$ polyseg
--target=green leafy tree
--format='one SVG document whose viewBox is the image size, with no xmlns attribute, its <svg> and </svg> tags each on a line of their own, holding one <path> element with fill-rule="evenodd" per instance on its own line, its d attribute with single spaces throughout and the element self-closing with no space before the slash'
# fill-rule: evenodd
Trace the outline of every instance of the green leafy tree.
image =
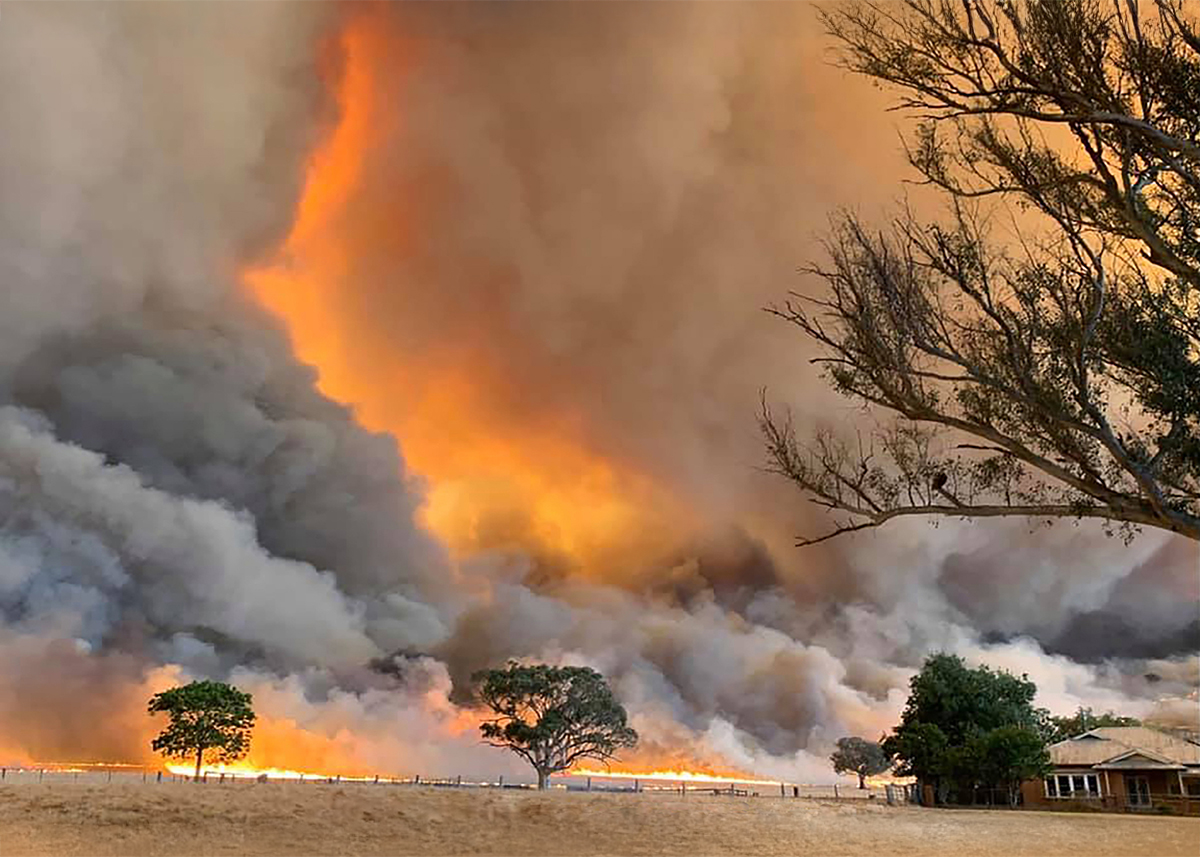
<svg viewBox="0 0 1200 857">
<path fill-rule="evenodd" d="M 995 728 L 973 739 L 971 756 L 981 782 L 990 787 L 998 787 L 1005 790 L 1009 804 L 1017 806 L 1021 784 L 1024 780 L 1043 777 L 1052 767 L 1043 737 L 1031 727 L 1014 725 Z"/>
<path fill-rule="evenodd" d="M 1047 740 L 1052 743 L 1070 738 L 1096 728 L 1112 726 L 1121 727 L 1141 725 L 1141 721 L 1136 718 L 1118 715 L 1111 711 L 1096 715 L 1090 708 L 1081 707 L 1071 716 L 1053 716 L 1049 718 L 1050 729 L 1047 735 Z"/>
<path fill-rule="evenodd" d="M 1037 688 L 1028 678 L 982 666 L 971 669 L 957 656 L 940 653 L 927 658 L 921 671 L 910 680 L 910 693 L 900 723 L 882 743 L 883 751 L 897 760 L 897 773 L 934 785 L 941 802 L 953 797 L 960 800 L 978 788 L 1007 788 L 1024 778 L 1030 768 L 1026 734 L 1044 748 L 1048 722 L 1047 712 L 1031 705 Z"/>
<path fill-rule="evenodd" d="M 911 720 L 904 723 L 881 742 L 885 752 L 896 759 L 896 773 L 901 776 L 912 776 L 923 782 L 936 784 L 951 773 L 952 762 L 950 742 L 940 728 L 934 724 Z"/>
<path fill-rule="evenodd" d="M 537 773 L 539 789 L 545 788 L 549 774 L 569 769 L 576 761 L 586 758 L 602 761 L 616 758 L 617 751 L 637 745 L 637 733 L 627 725 L 627 715 L 601 674 L 587 667 L 557 667 L 545 665 L 524 665 L 512 660 L 506 669 L 481 671 L 473 676 L 479 698 L 496 715 L 480 725 L 481 732 L 487 744 L 511 750 L 531 764 Z"/>
<path fill-rule="evenodd" d="M 807 544 L 911 516 L 1100 519 L 1108 532 L 1131 538 L 1140 527 L 1154 527 L 1200 540 L 1200 101 L 1200 33 L 1194 0 L 857 0 L 820 11 L 845 67 L 899 92 L 899 106 L 918 122 L 905 150 L 921 181 L 948 196 L 950 216 L 926 223 L 909 209 L 882 230 L 851 214 L 838 217 L 827 242 L 828 260 L 808 270 L 824 288 L 772 309 L 824 352 L 818 360 L 832 387 L 871 411 L 879 428 L 855 439 L 820 429 L 798 438 L 789 416 L 773 414 L 764 401 L 761 420 L 772 466 L 835 518 L 831 531 L 799 542 Z"/>
<path fill-rule="evenodd" d="M 152 749 L 170 758 L 195 759 L 195 779 L 199 779 L 204 760 L 231 762 L 245 757 L 249 750 L 251 733 L 256 717 L 252 709 L 252 696 L 224 683 L 212 681 L 197 681 L 156 694 L 149 700 L 148 709 L 150 714 L 166 713 L 169 718 L 167 726 L 151 743 Z"/>
<path fill-rule="evenodd" d="M 882 773 L 890 769 L 893 764 L 879 743 L 867 741 L 860 737 L 843 737 L 837 741 L 835 751 L 830 758 L 836 773 L 855 773 L 858 777 L 860 790 L 866 788 L 865 781 L 866 777 Z"/>
</svg>

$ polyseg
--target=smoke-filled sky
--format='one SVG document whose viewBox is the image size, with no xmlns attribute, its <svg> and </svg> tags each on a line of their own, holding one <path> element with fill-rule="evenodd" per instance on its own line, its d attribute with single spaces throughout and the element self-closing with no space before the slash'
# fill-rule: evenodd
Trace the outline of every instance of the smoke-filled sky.
<svg viewBox="0 0 1200 857">
<path fill-rule="evenodd" d="M 766 474 L 754 419 L 760 389 L 794 408 L 800 426 L 866 427 L 870 417 L 823 389 L 804 340 L 760 310 L 789 291 L 818 288 L 795 270 L 817 256 L 825 218 L 840 205 L 884 218 L 903 190 L 902 118 L 885 112 L 889 96 L 833 68 L 811 4 L 72 4 L 5 4 L 0 24 L 0 296 L 0 760 L 146 759 L 153 726 L 143 713 L 147 695 L 186 677 L 227 677 L 253 692 L 262 717 L 251 761 L 282 767 L 467 775 L 520 772 L 517 761 L 477 743 L 466 677 L 511 657 L 589 664 L 608 674 L 644 740 L 631 765 L 686 765 L 827 781 L 825 754 L 842 734 L 878 735 L 896 720 L 912 671 L 935 649 L 1031 675 L 1052 711 L 1085 706 L 1175 717 L 1198 685 L 1197 545 L 1151 532 L 1127 546 L 1089 525 L 909 523 L 799 551 L 792 540 L 826 525 L 789 487 Z"/>
</svg>

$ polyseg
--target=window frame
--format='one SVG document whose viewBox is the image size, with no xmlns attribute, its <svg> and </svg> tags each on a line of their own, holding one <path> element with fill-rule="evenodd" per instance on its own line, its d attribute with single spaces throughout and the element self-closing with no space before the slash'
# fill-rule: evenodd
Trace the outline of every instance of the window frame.
<svg viewBox="0 0 1200 857">
<path fill-rule="evenodd" d="M 1043 778 L 1043 788 L 1045 796 L 1049 799 L 1059 800 L 1084 799 L 1094 799 L 1103 797 L 1103 788 L 1100 773 L 1083 771 L 1079 772 L 1069 772 L 1055 772 Z M 1080 781 L 1081 787 L 1076 789 L 1076 780 Z"/>
</svg>

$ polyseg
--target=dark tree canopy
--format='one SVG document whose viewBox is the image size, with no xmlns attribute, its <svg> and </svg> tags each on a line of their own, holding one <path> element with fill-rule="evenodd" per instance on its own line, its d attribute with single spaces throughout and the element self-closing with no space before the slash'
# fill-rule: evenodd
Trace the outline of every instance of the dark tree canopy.
<svg viewBox="0 0 1200 857">
<path fill-rule="evenodd" d="M 170 717 L 167 726 L 151 743 L 152 748 L 170 758 L 195 759 L 195 776 L 198 780 L 203 761 L 233 762 L 246 756 L 249 750 L 251 733 L 256 717 L 252 709 L 252 696 L 224 683 L 212 681 L 198 681 L 154 695 L 148 702 L 149 714 L 165 713 Z"/>
<path fill-rule="evenodd" d="M 1042 775 L 1050 766 L 1044 743 L 1048 727 L 1048 713 L 1031 705 L 1037 688 L 1029 679 L 983 666 L 971 669 L 957 656 L 937 653 L 926 660 L 922 669 L 910 682 L 910 693 L 900 723 L 882 743 L 883 750 L 898 760 L 897 773 L 934 785 L 940 801 L 968 801 L 978 789 L 1003 789 L 1014 802 L 1021 780 Z"/>
<path fill-rule="evenodd" d="M 1050 729 L 1047 735 L 1047 740 L 1052 743 L 1070 738 L 1100 727 L 1112 727 L 1141 726 L 1141 721 L 1136 718 L 1118 715 L 1111 711 L 1095 715 L 1090 708 L 1080 707 L 1072 716 L 1053 716 L 1049 718 Z"/>
<path fill-rule="evenodd" d="M 969 765 L 964 772 L 973 771 L 974 786 L 1003 790 L 1012 806 L 1017 806 L 1022 781 L 1044 777 L 1051 769 L 1050 759 L 1044 738 L 1036 731 L 1028 727 L 1015 725 L 999 727 L 981 735 L 966 745 L 965 752 Z"/>
<path fill-rule="evenodd" d="M 835 751 L 830 758 L 836 773 L 854 773 L 858 775 L 860 789 L 865 788 L 866 777 L 882 773 L 891 768 L 891 760 L 878 743 L 867 741 L 860 737 L 843 737 L 837 741 Z"/>
<path fill-rule="evenodd" d="M 1128 538 L 1140 527 L 1156 527 L 1200 540 L 1200 96 L 1200 42 L 1195 3 L 1178 0 L 855 0 L 820 12 L 846 67 L 901 93 L 898 108 L 917 120 L 906 153 L 922 181 L 947 195 L 950 216 L 929 224 L 908 210 L 885 229 L 874 229 L 853 213 L 839 217 L 827 242 L 828 261 L 807 269 L 828 287 L 771 309 L 822 347 L 820 362 L 832 387 L 886 420 L 868 437 L 846 438 L 825 430 L 799 439 L 788 416 L 772 414 L 765 402 L 761 419 L 772 466 L 837 516 L 831 533 L 802 540 L 802 545 L 906 516 L 1096 518 Z"/>
<path fill-rule="evenodd" d="M 587 758 L 602 761 L 614 759 L 620 749 L 636 746 L 637 733 L 627 725 L 627 715 L 601 674 L 587 667 L 557 667 L 545 665 L 523 665 L 513 660 L 506 669 L 481 671 L 473 676 L 479 698 L 496 716 L 480 725 L 481 732 L 488 745 L 510 749 L 530 763 L 538 774 L 538 788 L 545 788 L 548 775 L 571 768 L 577 761 Z"/>
</svg>

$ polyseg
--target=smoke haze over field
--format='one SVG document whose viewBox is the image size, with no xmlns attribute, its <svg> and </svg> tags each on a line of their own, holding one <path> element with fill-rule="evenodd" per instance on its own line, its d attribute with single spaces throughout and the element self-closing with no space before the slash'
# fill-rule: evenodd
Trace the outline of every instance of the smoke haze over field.
<svg viewBox="0 0 1200 857">
<path fill-rule="evenodd" d="M 819 251 L 813 237 L 837 205 L 885 211 L 905 176 L 886 96 L 831 68 L 809 4 L 427 4 L 331 8 L 307 4 L 6 4 L 0 28 L 0 122 L 0 578 L 0 760 L 146 757 L 148 694 L 186 676 L 230 677 L 252 693 L 263 716 L 252 759 L 262 765 L 484 775 L 520 771 L 508 757 L 478 745 L 464 680 L 473 670 L 517 657 L 591 664 L 609 675 L 643 738 L 645 763 L 708 765 L 783 777 L 827 780 L 827 748 L 843 734 L 877 735 L 895 721 L 914 667 L 936 648 L 1031 675 L 1052 711 L 1084 705 L 1142 715 L 1198 686 L 1197 545 L 1148 532 L 1127 547 L 1090 526 L 1033 527 L 1029 523 L 902 525 L 800 552 L 791 536 L 823 526 L 787 487 L 763 473 L 754 416 L 760 386 L 796 408 L 796 421 L 850 425 L 864 416 L 823 389 L 798 338 L 758 309 L 806 283 L 794 269 Z"/>
</svg>

